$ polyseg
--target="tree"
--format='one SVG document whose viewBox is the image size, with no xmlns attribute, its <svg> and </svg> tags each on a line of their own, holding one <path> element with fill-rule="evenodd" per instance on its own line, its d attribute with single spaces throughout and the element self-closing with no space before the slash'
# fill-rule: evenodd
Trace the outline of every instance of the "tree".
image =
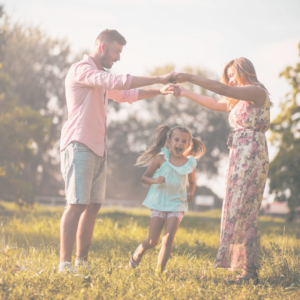
<svg viewBox="0 0 300 300">
<path fill-rule="evenodd" d="M 159 96 L 153 99 L 149 99 L 132 105 L 129 110 L 129 104 L 124 104 L 127 109 L 121 112 L 127 116 L 122 119 L 115 118 L 109 123 L 107 144 L 108 146 L 109 173 L 107 183 L 107 194 L 108 198 L 130 199 L 142 200 L 148 188 L 140 183 L 140 178 L 146 169 L 138 167 L 133 167 L 139 154 L 147 148 L 154 140 L 153 134 L 158 125 L 167 123 L 169 126 L 182 125 L 191 129 L 193 136 L 200 138 L 206 146 L 207 153 L 201 158 L 197 168 L 198 172 L 205 172 L 209 177 L 218 173 L 218 163 L 221 158 L 229 152 L 226 143 L 229 131 L 228 118 L 227 114 L 212 111 L 204 108 L 190 100 L 183 98 L 177 99 L 172 96 L 167 97 Z M 173 70 L 174 66 L 168 65 L 164 67 L 154 69 L 149 75 L 159 75 L 164 74 Z M 124 107 L 111 101 L 109 108 L 110 117 L 119 112 L 120 108 Z M 204 70 L 188 68 L 184 71 L 200 75 L 213 77 L 213 75 Z M 207 95 L 207 91 L 190 84 L 186 84 L 189 89 L 194 90 L 202 94 Z"/>
<path fill-rule="evenodd" d="M 0 153 L 0 186 L 1 196 L 8 200 L 16 201 L 20 204 L 32 202 L 33 198 L 33 188 L 34 184 L 31 180 L 29 163 L 35 158 L 36 144 L 45 151 L 49 146 L 49 138 L 51 119 L 42 116 L 40 112 L 34 110 L 27 105 L 21 107 L 17 105 L 17 98 L 12 91 L 10 78 L 3 70 L 3 62 L 6 37 L 6 31 L 0 30 L 0 124 L 0 138 L 1 142 Z M 0 7 L 0 18 L 3 12 Z"/>
<path fill-rule="evenodd" d="M 9 78 L 9 94 L 13 95 L 14 100 L 15 112 L 9 110 L 12 115 L 11 122 L 17 122 L 14 118 L 20 117 L 16 112 L 22 113 L 22 121 L 30 123 L 33 117 L 36 118 L 36 124 L 41 126 L 40 133 L 45 134 L 44 138 L 33 139 L 35 142 L 33 156 L 26 161 L 26 174 L 28 181 L 32 183 L 32 193 L 44 195 L 57 195 L 59 190 L 63 188 L 63 184 L 60 173 L 58 154 L 60 132 L 63 121 L 65 103 L 64 86 L 64 80 L 67 72 L 71 64 L 70 57 L 70 48 L 66 39 L 55 39 L 50 37 L 44 32 L 37 27 L 29 26 L 13 22 L 10 17 L 4 14 L 0 20 L 2 59 L 2 73 Z M 1 101 L 3 105 L 7 105 L 10 100 L 6 94 Z M 25 136 L 32 138 L 33 131 L 24 132 Z M 11 129 L 19 127 L 15 124 L 11 123 Z M 15 132 L 17 139 L 20 132 Z M 0 160 L 3 161 L 4 157 L 0 155 Z M 38 127 L 34 133 L 38 135 Z M 30 128 L 26 125 L 23 130 Z M 45 126 L 50 128 L 46 131 Z M 13 131 L 10 136 L 13 138 Z M 21 142 L 25 142 L 26 138 Z"/>
<path fill-rule="evenodd" d="M 300 87 L 300 62 L 294 67 L 289 66 L 279 75 L 286 78 L 287 82 L 291 85 L 291 92 L 287 93 L 285 102 L 281 104 L 281 112 L 271 124 L 272 135 L 271 140 L 273 144 L 278 146 L 278 152 L 275 158 L 270 164 L 269 176 L 270 180 L 270 193 L 275 192 L 276 200 L 281 201 L 288 201 L 290 211 L 289 220 L 293 219 L 296 207 L 300 206 L 300 122 L 300 107 L 299 103 Z M 300 55 L 300 42 L 298 46 Z"/>
</svg>

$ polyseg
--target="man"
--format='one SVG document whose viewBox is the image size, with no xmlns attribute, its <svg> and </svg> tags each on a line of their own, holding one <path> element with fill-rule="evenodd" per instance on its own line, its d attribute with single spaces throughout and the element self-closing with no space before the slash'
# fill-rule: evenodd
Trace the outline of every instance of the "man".
<svg viewBox="0 0 300 300">
<path fill-rule="evenodd" d="M 106 137 L 107 129 L 106 125 L 107 105 L 109 98 L 119 102 L 132 102 L 160 95 L 174 94 L 168 86 L 161 89 L 136 89 L 140 87 L 159 83 L 167 84 L 172 75 L 171 73 L 162 76 L 150 77 L 140 77 L 128 75 L 115 75 L 105 72 L 104 68 L 111 68 L 115 62 L 119 61 L 121 52 L 126 43 L 125 38 L 115 30 L 105 30 L 97 37 L 93 51 L 90 56 L 84 55 L 83 60 L 72 65 L 66 77 L 65 83 L 68 114 L 68 119 L 62 130 L 60 145 L 61 149 L 61 169 L 65 183 L 67 206 L 62 217 L 60 233 L 61 240 L 60 249 L 60 263 L 58 271 L 75 271 L 71 264 L 72 250 L 77 237 L 77 251 L 75 267 L 87 266 L 88 254 L 97 214 L 105 197 L 106 173 Z"/>
</svg>

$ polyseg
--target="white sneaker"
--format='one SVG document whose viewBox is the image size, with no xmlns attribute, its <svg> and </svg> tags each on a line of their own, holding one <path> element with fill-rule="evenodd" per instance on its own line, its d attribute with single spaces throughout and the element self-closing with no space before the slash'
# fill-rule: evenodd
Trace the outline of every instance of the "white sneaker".
<svg viewBox="0 0 300 300">
<path fill-rule="evenodd" d="M 72 266 L 71 262 L 61 262 L 59 265 L 58 269 L 58 273 L 67 272 L 73 273 L 77 273 L 77 269 Z"/>
<path fill-rule="evenodd" d="M 79 268 L 83 268 L 87 271 L 91 270 L 91 266 L 89 262 L 87 261 L 81 260 L 77 260 L 76 258 L 75 263 L 75 267 L 79 269 Z"/>
</svg>

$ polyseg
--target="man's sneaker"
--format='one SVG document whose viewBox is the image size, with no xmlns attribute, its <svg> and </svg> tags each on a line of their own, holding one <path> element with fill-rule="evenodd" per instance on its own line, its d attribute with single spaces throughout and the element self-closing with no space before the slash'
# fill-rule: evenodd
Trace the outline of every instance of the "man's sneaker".
<svg viewBox="0 0 300 300">
<path fill-rule="evenodd" d="M 67 272 L 73 273 L 77 273 L 77 269 L 72 266 L 71 262 L 61 262 L 59 265 L 58 269 L 58 273 Z"/>
<path fill-rule="evenodd" d="M 80 269 L 82 269 L 80 268 L 87 270 L 85 271 L 89 271 L 91 270 L 91 266 L 89 262 L 87 261 L 81 260 L 77 260 L 76 258 L 75 263 L 75 268 Z"/>
</svg>

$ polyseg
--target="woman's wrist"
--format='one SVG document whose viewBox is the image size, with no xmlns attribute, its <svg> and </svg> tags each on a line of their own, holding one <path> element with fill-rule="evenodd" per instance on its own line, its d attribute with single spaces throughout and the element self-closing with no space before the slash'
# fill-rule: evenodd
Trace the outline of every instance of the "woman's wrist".
<svg viewBox="0 0 300 300">
<path fill-rule="evenodd" d="M 191 82 L 189 83 L 194 83 L 194 81 L 195 75 L 193 74 L 187 73 L 187 77 L 186 81 Z"/>
<path fill-rule="evenodd" d="M 183 97 L 187 97 L 188 98 L 190 91 L 190 90 L 184 88 L 181 92 L 181 96 Z"/>
</svg>

